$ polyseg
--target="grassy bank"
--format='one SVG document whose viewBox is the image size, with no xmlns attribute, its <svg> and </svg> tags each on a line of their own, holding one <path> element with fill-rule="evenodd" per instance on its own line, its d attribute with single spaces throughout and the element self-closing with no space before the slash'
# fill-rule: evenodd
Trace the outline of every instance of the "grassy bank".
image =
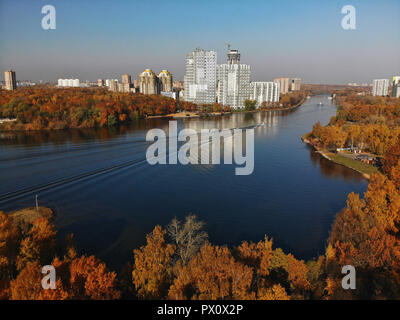
<svg viewBox="0 0 400 320">
<path fill-rule="evenodd" d="M 360 161 L 356 160 L 333 153 L 326 153 L 326 156 L 332 160 L 334 162 L 343 165 L 359 172 L 363 174 L 365 174 L 369 176 L 374 173 L 378 173 L 378 168 L 374 166 L 366 164 Z"/>
<path fill-rule="evenodd" d="M 53 219 L 54 215 L 53 211 L 49 208 L 39 206 L 38 208 L 34 207 L 25 208 L 20 210 L 14 211 L 9 213 L 9 215 L 13 217 L 13 218 L 16 223 L 19 223 L 23 222 L 32 224 L 34 220 L 38 219 L 36 218 L 44 217 L 48 219 Z"/>
<path fill-rule="evenodd" d="M 324 157 L 329 160 L 338 164 L 342 165 L 346 167 L 354 170 L 362 174 L 365 178 L 369 179 L 371 174 L 376 173 L 379 171 L 377 167 L 364 163 L 360 161 L 349 158 L 336 153 L 332 153 L 321 149 L 316 147 L 309 139 L 310 133 L 305 133 L 301 138 L 303 142 L 310 145 L 319 153 Z"/>
</svg>

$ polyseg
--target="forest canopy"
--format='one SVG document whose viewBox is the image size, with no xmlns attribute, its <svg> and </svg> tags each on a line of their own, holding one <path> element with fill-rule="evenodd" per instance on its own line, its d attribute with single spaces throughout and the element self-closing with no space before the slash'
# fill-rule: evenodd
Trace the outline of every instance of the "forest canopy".
<svg viewBox="0 0 400 320">
<path fill-rule="evenodd" d="M 136 119 L 152 116 L 164 115 L 178 111 L 197 111 L 197 104 L 177 100 L 159 95 L 148 95 L 112 92 L 102 88 L 69 88 L 65 89 L 45 87 L 20 89 L 13 91 L 0 90 L 0 118 L 16 119 L 16 122 L 9 122 L 2 124 L 1 130 L 31 130 L 100 127 L 127 123 Z"/>
</svg>

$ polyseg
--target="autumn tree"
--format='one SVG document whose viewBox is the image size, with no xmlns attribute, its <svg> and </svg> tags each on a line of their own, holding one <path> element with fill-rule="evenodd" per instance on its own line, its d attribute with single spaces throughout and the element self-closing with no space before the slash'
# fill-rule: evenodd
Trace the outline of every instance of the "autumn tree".
<svg viewBox="0 0 400 320">
<path fill-rule="evenodd" d="M 23 270 L 22 269 L 15 280 L 11 281 L 11 287 L 10 287 L 12 300 L 37 300 L 42 290 L 43 290 L 41 284 L 42 276 L 41 272 L 42 268 L 40 264 L 36 261 L 32 262 L 28 262 Z"/>
<path fill-rule="evenodd" d="M 70 295 L 72 299 L 82 299 L 105 300 L 109 300 L 118 299 L 120 296 L 120 292 L 116 288 L 116 273 L 108 271 L 106 265 L 94 256 L 82 256 L 72 261 L 69 268 L 70 278 L 69 282 L 70 290 L 69 296 Z"/>
<path fill-rule="evenodd" d="M 271 287 L 266 289 L 263 289 L 260 291 L 258 299 L 261 300 L 290 300 L 290 298 L 287 294 L 285 290 L 281 285 L 277 284 L 276 284 Z"/>
<path fill-rule="evenodd" d="M 33 221 L 33 223 L 27 237 L 22 240 L 18 257 L 17 258 L 17 267 L 19 270 L 23 269 L 28 262 L 38 261 L 40 264 L 45 265 L 50 263 L 55 255 L 56 247 L 56 233 L 55 227 L 49 219 L 42 216 Z"/>
<path fill-rule="evenodd" d="M 19 243 L 21 236 L 19 229 L 14 222 L 11 216 L 0 211 L 0 299 L 7 299 L 9 295 L 10 282 L 13 277 L 16 259 L 18 252 Z"/>
<path fill-rule="evenodd" d="M 348 200 L 346 208 L 336 218 L 329 241 L 329 257 L 327 267 L 327 287 L 329 292 L 328 296 L 332 298 L 348 298 L 350 294 L 345 294 L 342 288 L 331 284 L 339 278 L 341 266 L 349 264 L 355 267 L 357 271 L 357 292 L 353 292 L 351 297 L 364 299 L 379 298 L 400 298 L 400 292 L 400 243 L 399 239 L 400 217 L 400 194 L 394 183 L 382 174 L 376 174 L 371 177 L 370 183 L 363 199 L 355 194 L 350 194 Z"/>
<path fill-rule="evenodd" d="M 134 267 L 132 273 L 133 283 L 136 287 L 138 297 L 144 299 L 163 299 L 166 295 L 172 279 L 172 257 L 175 251 L 175 246 L 166 243 L 165 238 L 166 231 L 159 226 L 156 226 L 152 232 L 146 236 L 147 244 L 139 249 L 134 249 Z"/>
<path fill-rule="evenodd" d="M 19 243 L 21 236 L 20 232 L 17 226 L 14 222 L 12 217 L 4 212 L 0 211 L 0 257 L 5 257 L 10 263 L 14 262 L 17 256 Z"/>
<path fill-rule="evenodd" d="M 383 172 L 391 177 L 391 171 L 392 167 L 396 165 L 400 159 L 400 140 L 398 141 L 387 150 L 382 160 L 382 166 Z"/>
<path fill-rule="evenodd" d="M 264 240 L 256 244 L 244 242 L 235 250 L 239 260 L 247 265 L 252 267 L 254 271 L 254 275 L 252 288 L 256 291 L 258 299 L 264 299 L 267 292 L 271 293 L 272 288 L 276 285 L 283 288 L 287 297 L 290 293 L 291 298 L 303 299 L 311 294 L 312 287 L 308 279 L 308 269 L 306 265 L 303 261 L 295 259 L 291 254 L 286 255 L 280 248 L 273 250 L 272 245 L 272 241 L 266 236 Z"/>
<path fill-rule="evenodd" d="M 187 266 L 183 268 L 171 287 L 168 295 L 170 299 L 208 299 L 212 300 L 221 299 L 254 299 L 255 295 L 251 290 L 251 286 L 253 275 L 252 269 L 240 263 L 235 261 L 229 250 L 225 247 L 213 246 L 206 243 L 195 257 L 191 259 Z"/>
</svg>

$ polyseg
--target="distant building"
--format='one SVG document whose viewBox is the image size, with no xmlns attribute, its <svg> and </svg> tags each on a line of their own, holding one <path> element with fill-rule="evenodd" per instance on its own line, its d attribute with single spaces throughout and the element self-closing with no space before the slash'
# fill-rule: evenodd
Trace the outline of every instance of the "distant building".
<svg viewBox="0 0 400 320">
<path fill-rule="evenodd" d="M 280 83 L 278 82 L 251 82 L 250 87 L 251 90 L 250 99 L 253 100 L 257 101 L 257 106 L 262 106 L 260 105 L 264 102 L 271 103 L 279 102 L 280 94 Z"/>
<path fill-rule="evenodd" d="M 182 81 L 177 81 L 179 80 L 173 82 L 173 89 L 177 91 L 185 90 L 184 89 L 184 82 Z"/>
<path fill-rule="evenodd" d="M 123 74 L 122 77 L 122 84 L 131 84 L 131 76 L 128 74 Z"/>
<path fill-rule="evenodd" d="M 388 94 L 389 84 L 389 80 L 387 79 L 375 79 L 373 82 L 373 86 L 372 95 L 375 96 L 387 96 Z"/>
<path fill-rule="evenodd" d="M 241 64 L 223 64 L 217 66 L 217 100 L 220 104 L 231 107 L 235 109 L 244 107 L 244 101 L 250 98 L 250 84 L 251 70 L 249 65 Z"/>
<path fill-rule="evenodd" d="M 172 74 L 167 70 L 163 70 L 159 73 L 158 77 L 159 89 L 160 92 L 172 92 L 173 90 L 173 81 Z"/>
<path fill-rule="evenodd" d="M 301 79 L 299 78 L 293 78 L 291 81 L 291 91 L 300 91 L 301 87 Z"/>
<path fill-rule="evenodd" d="M 58 79 L 58 87 L 80 87 L 80 80 L 78 79 Z"/>
<path fill-rule="evenodd" d="M 5 86 L 6 90 L 16 90 L 17 88 L 16 74 L 15 71 L 9 70 L 8 70 L 4 72 L 5 78 Z"/>
<path fill-rule="evenodd" d="M 153 71 L 149 69 L 146 69 L 146 70 L 139 74 L 139 83 L 140 93 L 145 94 L 158 94 L 159 92 L 158 78 L 157 77 Z"/>
<path fill-rule="evenodd" d="M 216 87 L 217 81 L 216 77 L 217 67 L 217 53 L 214 51 L 207 51 L 199 48 L 194 51 L 187 54 L 186 59 L 186 73 L 184 77 L 184 100 L 198 104 L 210 104 L 216 102 Z"/>
<path fill-rule="evenodd" d="M 103 79 L 98 79 L 97 82 L 97 86 L 100 87 L 104 87 L 105 83 Z"/>
<path fill-rule="evenodd" d="M 274 82 L 279 83 L 280 91 L 281 94 L 285 94 L 289 92 L 290 78 L 276 78 L 275 77 Z"/>
<path fill-rule="evenodd" d="M 178 92 L 171 91 L 169 92 L 161 92 L 160 94 L 166 97 L 172 98 L 176 100 L 177 99 L 179 94 L 178 93 Z"/>
<path fill-rule="evenodd" d="M 112 91 L 117 92 L 119 90 L 118 81 L 114 79 L 115 80 L 109 80 L 109 90 Z"/>
<path fill-rule="evenodd" d="M 396 98 L 400 98 L 400 76 L 394 76 L 393 79 L 392 96 L 392 97 Z"/>
<path fill-rule="evenodd" d="M 217 65 L 217 102 L 225 106 L 229 106 L 235 109 L 244 107 L 244 101 L 250 98 L 250 84 L 251 70 L 249 65 L 244 64 L 240 64 L 240 54 L 238 50 L 230 50 L 229 48 L 227 56 L 227 64 Z"/>
<path fill-rule="evenodd" d="M 114 82 L 118 83 L 118 79 L 106 79 L 105 82 L 106 88 L 107 86 L 110 90 L 111 86 L 111 81 L 116 81 Z"/>
<path fill-rule="evenodd" d="M 21 81 L 17 81 L 17 87 L 20 87 L 33 86 L 37 84 L 28 80 L 19 80 Z"/>
</svg>

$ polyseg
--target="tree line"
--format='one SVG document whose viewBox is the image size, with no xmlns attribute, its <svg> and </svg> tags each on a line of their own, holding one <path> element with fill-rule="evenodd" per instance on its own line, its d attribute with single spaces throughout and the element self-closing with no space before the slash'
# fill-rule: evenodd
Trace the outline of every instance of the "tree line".
<svg viewBox="0 0 400 320">
<path fill-rule="evenodd" d="M 260 104 L 259 108 L 261 110 L 272 110 L 275 108 L 288 108 L 296 106 L 300 104 L 307 96 L 309 92 L 301 91 L 293 92 L 281 95 L 279 101 L 275 102 L 269 102 L 265 101 Z M 257 101 L 248 99 L 244 101 L 244 111 L 251 111 L 256 110 L 257 106 Z"/>
<path fill-rule="evenodd" d="M 177 100 L 159 95 L 149 95 L 113 92 L 99 88 L 71 88 L 63 89 L 47 87 L 34 87 L 20 89 L 13 91 L 0 90 L 0 118 L 7 118 L 16 119 L 16 122 L 2 123 L 1 130 L 31 130 L 102 127 L 128 123 L 133 120 L 150 116 L 158 116 L 181 111 L 195 112 L 198 108 L 196 104 Z"/>
<path fill-rule="evenodd" d="M 327 126 L 322 126 L 319 122 L 315 124 L 309 138 L 313 140 L 313 143 L 321 147 L 331 150 L 344 147 L 354 147 L 361 151 L 366 151 L 381 156 L 385 154 L 387 150 L 397 142 L 400 132 L 400 99 L 386 97 L 359 96 L 355 94 L 343 95 L 339 94 L 336 99 L 338 106 L 337 116 L 333 117 Z"/>
</svg>

